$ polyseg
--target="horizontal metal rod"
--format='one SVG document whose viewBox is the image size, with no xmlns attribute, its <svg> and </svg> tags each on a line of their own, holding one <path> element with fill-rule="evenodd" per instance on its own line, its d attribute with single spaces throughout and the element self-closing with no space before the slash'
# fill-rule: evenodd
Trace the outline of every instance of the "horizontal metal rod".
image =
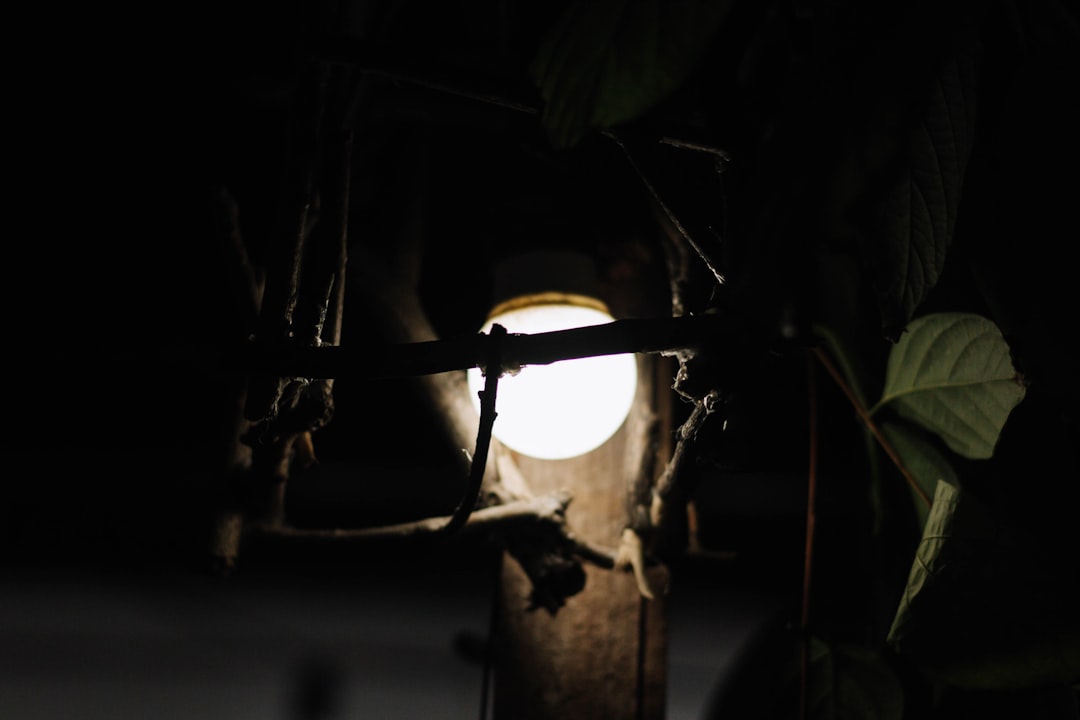
<svg viewBox="0 0 1080 720">
<path fill-rule="evenodd" d="M 479 333 L 470 337 L 405 344 L 372 346 L 267 347 L 254 343 L 243 348 L 235 368 L 249 373 L 312 379 L 410 377 L 483 367 L 490 342 L 500 342 L 504 371 L 530 365 L 541 365 L 578 358 L 629 353 L 661 353 L 693 348 L 725 331 L 725 322 L 716 314 L 669 318 L 617 320 L 607 324 L 536 334 L 510 334 L 500 337 Z"/>
</svg>

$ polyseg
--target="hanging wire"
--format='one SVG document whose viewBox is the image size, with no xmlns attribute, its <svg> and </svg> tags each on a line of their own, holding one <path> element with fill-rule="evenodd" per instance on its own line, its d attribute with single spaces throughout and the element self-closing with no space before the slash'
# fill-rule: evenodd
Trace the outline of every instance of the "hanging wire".
<svg viewBox="0 0 1080 720">
<path fill-rule="evenodd" d="M 496 641 L 501 620 L 500 613 L 501 591 L 504 556 L 503 552 L 496 552 L 494 578 L 489 619 L 488 635 L 484 650 L 484 655 L 479 720 L 491 720 L 493 711 L 491 705 L 492 683 L 494 673 Z"/>
</svg>

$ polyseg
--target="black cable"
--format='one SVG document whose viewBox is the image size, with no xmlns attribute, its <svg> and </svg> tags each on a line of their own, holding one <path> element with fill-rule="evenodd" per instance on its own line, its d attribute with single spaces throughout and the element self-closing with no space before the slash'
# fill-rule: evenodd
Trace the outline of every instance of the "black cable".
<svg viewBox="0 0 1080 720">
<path fill-rule="evenodd" d="M 501 601 L 502 569 L 505 554 L 500 550 L 496 554 L 494 578 L 491 607 L 489 617 L 489 624 L 487 642 L 485 643 L 480 710 L 480 720 L 488 720 L 489 712 L 489 702 L 491 690 L 491 683 L 494 667 L 496 640 L 500 618 L 499 610 Z"/>
</svg>

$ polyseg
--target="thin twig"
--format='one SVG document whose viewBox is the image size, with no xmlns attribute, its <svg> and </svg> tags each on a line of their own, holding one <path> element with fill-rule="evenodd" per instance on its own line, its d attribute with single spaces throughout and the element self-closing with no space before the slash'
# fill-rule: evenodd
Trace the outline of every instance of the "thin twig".
<svg viewBox="0 0 1080 720">
<path fill-rule="evenodd" d="M 615 570 L 632 570 L 641 595 L 650 600 L 667 590 L 662 587 L 653 587 L 652 579 L 646 572 L 649 544 L 644 540 L 650 537 L 649 509 L 655 477 L 660 426 L 660 419 L 654 411 L 653 400 L 655 381 L 654 357 L 638 356 L 639 385 L 635 399 L 625 424 L 626 442 L 623 469 L 626 479 L 626 504 L 627 520 L 616 556 Z"/>
<path fill-rule="evenodd" d="M 441 532 L 449 521 L 449 516 L 438 516 L 398 524 L 361 528 L 299 528 L 286 525 L 259 526 L 252 531 L 259 536 L 288 538 L 300 540 L 383 540 L 406 539 Z M 508 524 L 538 522 L 560 525 L 564 522 L 563 513 L 569 500 L 565 495 L 553 494 L 475 510 L 469 517 L 462 529 L 469 531 L 489 530 Z"/>
<path fill-rule="evenodd" d="M 664 136 L 660 138 L 658 142 L 677 148 L 690 150 L 711 155 L 726 163 L 731 161 L 731 155 L 726 151 L 720 148 L 677 138 Z"/>
<path fill-rule="evenodd" d="M 465 525 L 474 509 L 481 492 L 496 413 L 496 400 L 499 377 L 498 372 L 487 372 L 484 389 L 480 394 L 481 410 L 474 453 L 466 492 L 460 504 L 442 530 L 445 534 L 455 532 Z M 489 367 L 499 367 L 501 363 L 499 341 L 506 336 L 506 330 L 503 326 L 495 324 L 490 332 L 494 340 L 490 345 Z"/>
<path fill-rule="evenodd" d="M 457 81 L 449 82 L 432 77 L 432 73 L 446 70 L 430 69 L 426 75 L 401 67 L 391 67 L 368 51 L 362 44 L 340 36 L 324 36 L 312 45 L 313 52 L 321 59 L 327 62 L 346 65 L 363 74 L 395 82 L 405 83 L 429 90 L 477 101 L 481 103 L 530 115 L 540 115 L 539 109 L 529 103 L 509 98 L 504 95 L 467 87 Z"/>
<path fill-rule="evenodd" d="M 652 398 L 654 393 L 655 375 L 653 359 L 646 356 L 637 356 L 639 385 L 635 399 L 625 423 L 626 446 L 623 465 L 623 471 L 626 477 L 626 499 L 627 526 L 640 533 L 646 533 L 649 527 L 648 510 L 656 477 L 657 454 L 660 428 L 660 418 L 654 410 Z"/>
<path fill-rule="evenodd" d="M 297 297 L 291 335 L 304 345 L 339 344 L 340 328 L 347 248 L 351 171 L 352 131 L 345 124 L 344 117 L 352 89 L 342 69 L 328 78 L 326 106 L 312 163 L 316 166 L 312 192 L 319 209 L 303 247 L 302 276 L 298 276 Z"/>
<path fill-rule="evenodd" d="M 571 549 L 574 555 L 603 569 L 614 569 L 616 551 L 580 539 L 568 528 L 565 517 L 565 510 L 571 499 L 566 493 L 554 493 L 479 509 L 471 513 L 460 531 L 466 533 L 499 531 L 514 526 L 544 525 L 554 529 L 560 535 L 562 544 Z M 391 525 L 362 528 L 297 528 L 282 523 L 254 527 L 250 529 L 251 536 L 298 541 L 382 541 L 405 540 L 438 534 L 443 531 L 449 521 L 448 515 Z"/>
<path fill-rule="evenodd" d="M 669 224 L 664 224 L 662 248 L 667 268 L 667 275 L 671 296 L 671 308 L 673 316 L 678 317 L 686 315 L 688 305 L 686 293 L 691 283 L 689 270 L 690 264 L 689 260 L 690 254 L 687 248 L 687 243 L 680 241 L 678 234 Z"/>
<path fill-rule="evenodd" d="M 800 718 L 807 717 L 810 637 L 809 630 L 810 596 L 814 542 L 816 526 L 817 454 L 818 437 L 817 426 L 818 413 L 815 376 L 813 360 L 807 356 L 808 374 L 809 448 L 805 541 L 804 546 L 804 565 L 801 616 L 801 628 L 800 709 Z"/>
<path fill-rule="evenodd" d="M 914 492 L 928 507 L 932 506 L 932 501 L 908 470 L 896 451 L 886 438 L 863 405 L 858 399 L 833 364 L 827 353 L 820 348 L 814 348 L 813 352 L 820 362 L 844 393 L 860 418 L 868 428 Z"/>
<path fill-rule="evenodd" d="M 325 347 L 304 351 L 321 358 L 336 354 L 342 355 L 325 369 L 338 377 L 371 377 L 365 373 L 353 374 L 348 367 L 350 362 L 363 362 L 360 358 L 373 357 L 389 360 L 397 356 L 394 347 L 416 349 L 423 353 L 428 349 L 441 347 L 445 341 L 440 341 L 420 301 L 416 288 L 392 270 L 384 259 L 367 248 L 357 247 L 351 251 L 357 262 L 353 271 L 355 284 L 351 299 L 369 313 L 374 321 L 373 333 L 395 344 L 386 349 L 372 352 L 362 346 L 371 344 L 361 341 L 361 348 Z M 479 414 L 473 404 L 464 372 L 449 372 L 452 367 L 443 367 L 444 371 L 416 376 L 417 391 L 430 403 L 432 415 L 442 423 L 442 430 L 452 446 L 460 450 L 464 470 L 471 473 L 471 460 L 466 453 L 476 440 Z M 496 464 L 486 463 L 484 482 L 487 491 L 504 500 L 529 496 L 519 472 L 514 477 L 516 484 L 514 489 L 501 488 L 500 475 L 512 476 L 513 459 L 503 459 L 496 452 Z M 293 369 L 307 372 L 316 369 L 301 362 Z"/>
<path fill-rule="evenodd" d="M 494 86 L 493 78 L 480 78 L 475 74 L 463 81 L 460 76 L 448 81 L 448 70 L 443 67 L 426 67 L 422 73 L 400 65 L 396 67 L 386 59 L 378 56 L 355 39 L 340 36 L 326 35 L 316 39 L 310 46 L 313 57 L 328 63 L 346 65 L 361 74 L 395 83 L 402 83 L 453 96 L 476 101 L 483 104 L 541 118 L 540 98 L 523 99 L 508 97 L 504 81 L 497 83 L 503 86 L 498 92 L 479 88 L 480 85 Z M 722 148 L 663 134 L 657 141 L 663 144 L 712 156 L 724 163 L 731 162 L 730 154 Z M 458 68 L 450 70 L 462 74 L 464 69 Z"/>
<path fill-rule="evenodd" d="M 653 527 L 663 527 L 667 518 L 667 501 L 674 491 L 683 466 L 690 453 L 690 448 L 705 421 L 716 409 L 720 394 L 716 390 L 712 390 L 696 403 L 693 411 L 677 432 L 678 439 L 673 454 L 655 488 L 650 516 Z"/>
<path fill-rule="evenodd" d="M 720 285 L 724 285 L 726 280 L 713 261 L 682 224 L 674 213 L 660 195 L 620 138 L 614 132 L 604 130 L 601 135 L 609 138 L 618 145 L 654 200 L 663 211 L 665 215 L 679 233 L 695 251 Z"/>
<path fill-rule="evenodd" d="M 294 142 L 280 202 L 282 216 L 277 224 L 255 337 L 261 346 L 274 347 L 289 341 L 300 291 L 302 261 L 309 232 L 318 213 L 316 199 L 317 157 L 322 135 L 329 70 L 320 64 L 314 64 L 305 70 L 296 104 L 298 109 L 294 129 Z M 246 417 L 254 422 L 275 420 L 288 378 L 268 374 L 251 377 L 245 410 Z"/>
</svg>

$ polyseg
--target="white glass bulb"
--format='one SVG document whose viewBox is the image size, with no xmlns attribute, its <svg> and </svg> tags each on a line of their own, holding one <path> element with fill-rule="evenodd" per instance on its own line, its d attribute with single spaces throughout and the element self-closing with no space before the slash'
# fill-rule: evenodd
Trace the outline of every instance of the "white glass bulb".
<svg viewBox="0 0 1080 720">
<path fill-rule="evenodd" d="M 496 417 L 492 433 L 498 440 L 519 453 L 542 459 L 562 459 L 584 454 L 603 444 L 621 427 L 631 408 L 637 385 L 637 368 L 634 354 L 619 354 L 559 361 L 545 365 L 526 366 L 516 375 L 503 375 L 499 380 L 496 396 Z M 614 321 L 610 314 L 594 308 L 574 305 L 541 304 L 513 309 L 490 319 L 482 329 L 486 334 L 496 322 L 510 333 L 534 334 L 604 324 Z M 469 389 L 478 412 L 480 407 L 479 393 L 486 381 L 478 367 L 468 370 Z"/>
</svg>

